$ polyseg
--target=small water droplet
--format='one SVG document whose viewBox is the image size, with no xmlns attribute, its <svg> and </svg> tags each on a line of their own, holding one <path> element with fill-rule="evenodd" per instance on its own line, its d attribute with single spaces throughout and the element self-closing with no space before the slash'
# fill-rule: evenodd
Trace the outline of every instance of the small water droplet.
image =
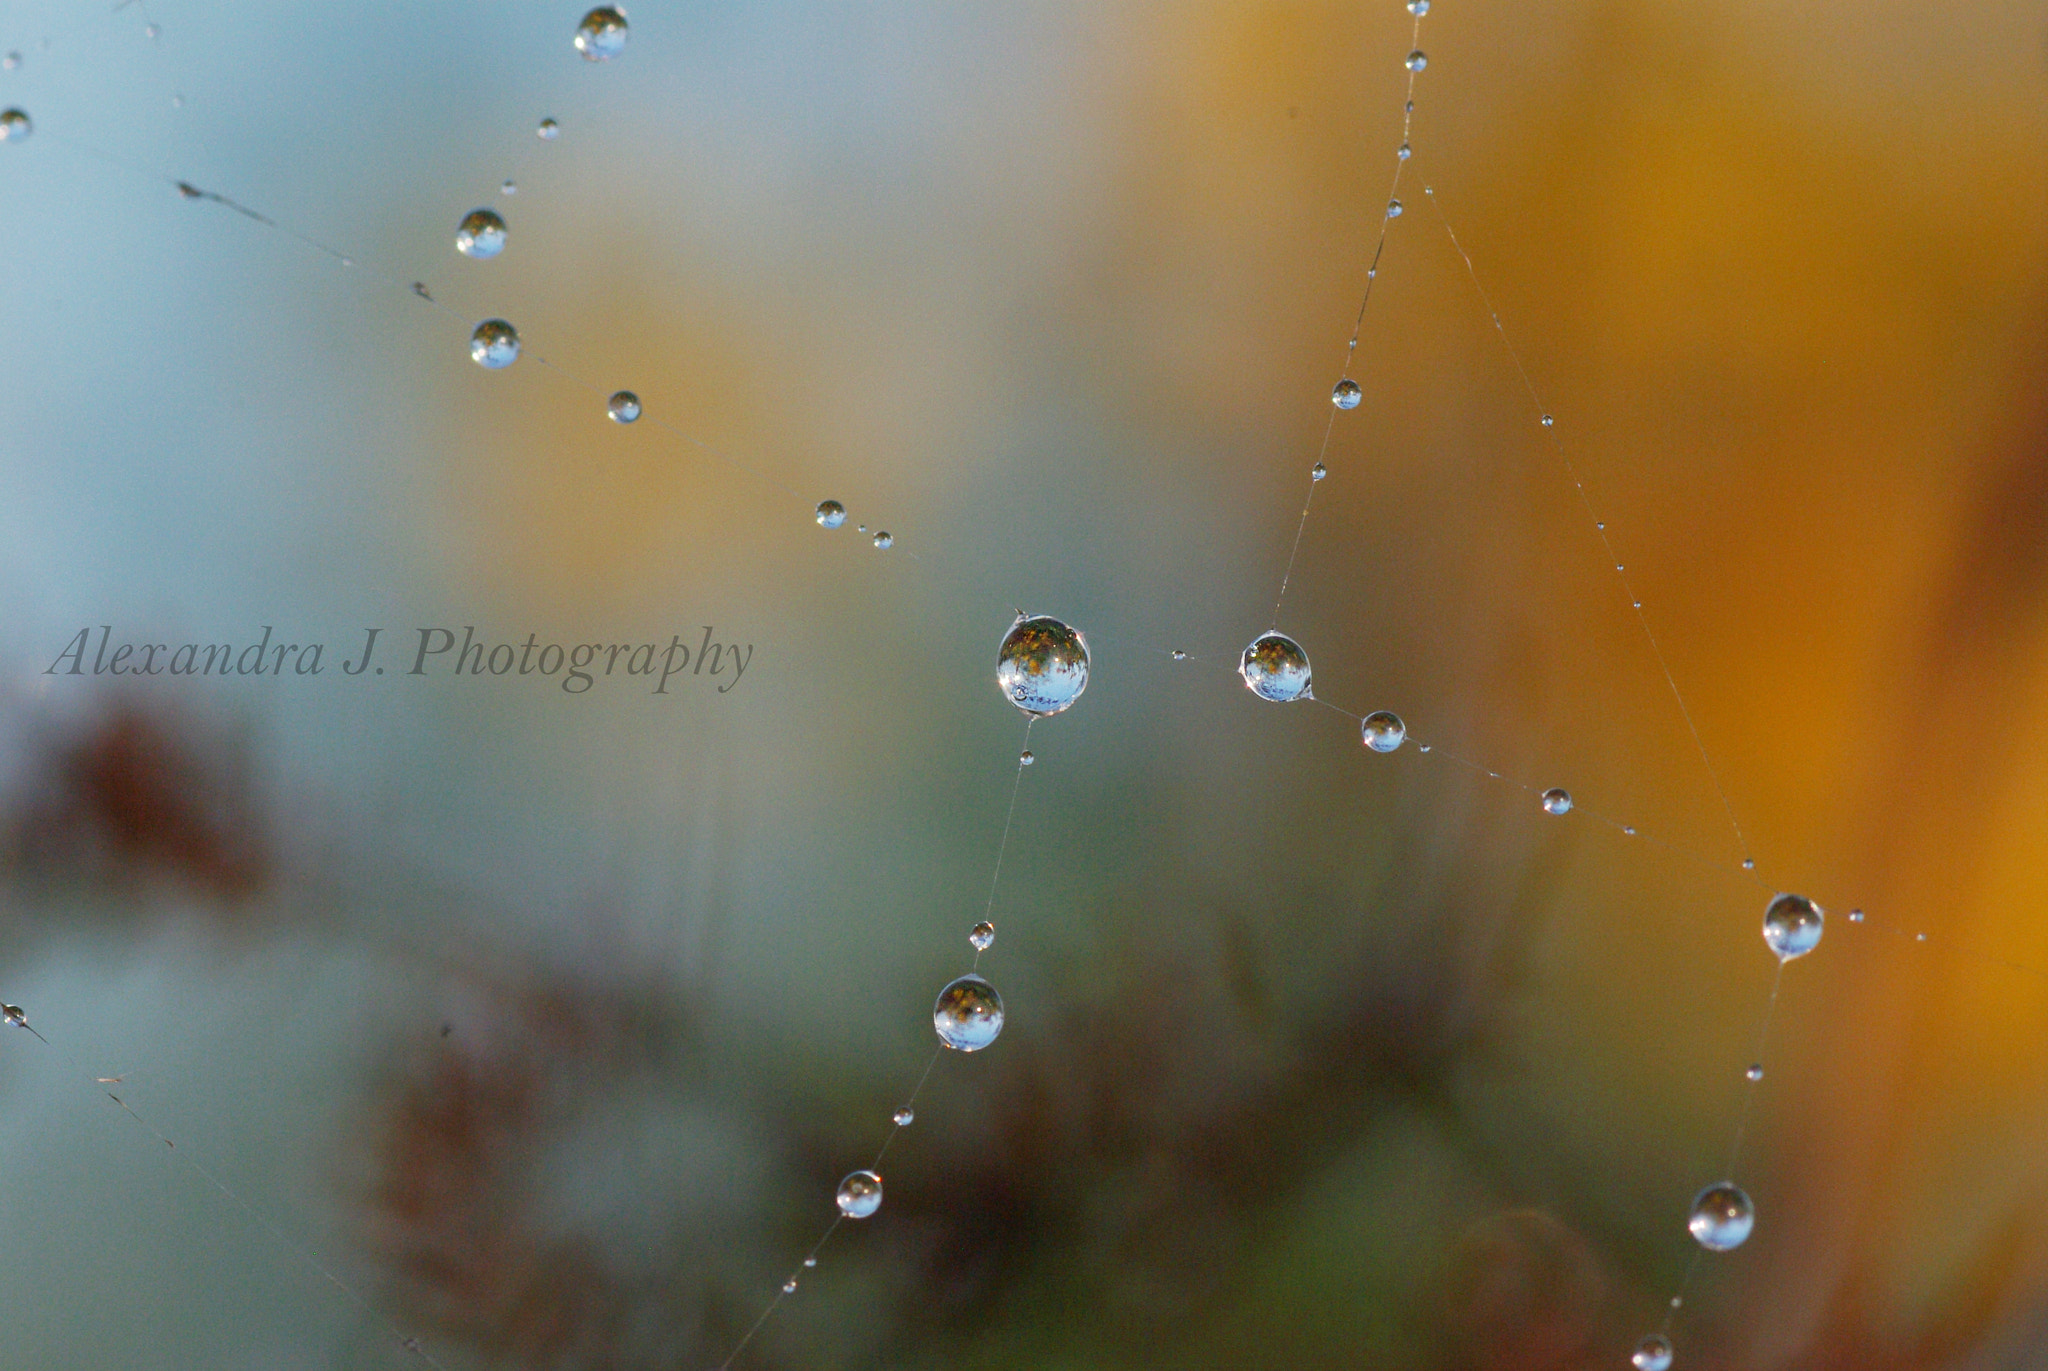
<svg viewBox="0 0 2048 1371">
<path fill-rule="evenodd" d="M 1753 858 L 1746 857 L 1741 864 L 1743 870 L 1747 871 L 1754 870 L 1755 866 L 1755 862 Z"/>
<path fill-rule="evenodd" d="M 1794 894 L 1779 894 L 1770 901 L 1765 912 L 1762 928 L 1763 937 L 1770 949 L 1784 962 L 1811 952 L 1820 942 L 1824 929 L 1824 915 L 1820 907 L 1805 897 Z"/>
<path fill-rule="evenodd" d="M 459 223 L 455 241 L 458 251 L 472 259 L 487 260 L 495 257 L 501 253 L 507 242 L 507 230 L 504 220 L 494 211 L 487 208 L 478 208 L 466 215 Z"/>
<path fill-rule="evenodd" d="M 1245 648 L 1241 656 L 1240 674 L 1247 687 L 1262 700 L 1280 703 L 1313 698 L 1310 661 L 1304 650 L 1294 640 L 1276 632 L 1269 632 L 1260 636 Z"/>
<path fill-rule="evenodd" d="M 1732 1183 L 1724 1182 L 1707 1187 L 1695 1198 L 1688 1222 L 1689 1230 L 1701 1246 L 1711 1251 L 1729 1251 L 1741 1245 L 1750 1234 L 1754 1223 L 1754 1209 L 1749 1197 Z"/>
<path fill-rule="evenodd" d="M 1927 937 L 1927 936 L 1923 931 L 1915 934 L 1915 940 L 1918 942 L 1925 942 Z"/>
<path fill-rule="evenodd" d="M 1419 49 L 1411 52 L 1406 59 L 1405 66 L 1412 72 L 1421 72 L 1426 68 L 1428 59 L 1424 53 Z"/>
<path fill-rule="evenodd" d="M 977 951 L 986 951 L 992 944 L 995 937 L 995 929 L 992 923 L 984 921 L 976 924 L 970 932 L 968 940 Z"/>
<path fill-rule="evenodd" d="M 1312 482 L 1320 482 L 1327 477 L 1327 469 L 1323 463 L 1318 462 L 1312 467 L 1311 474 Z"/>
<path fill-rule="evenodd" d="M 1640 610 L 1643 606 L 1641 600 L 1632 601 L 1632 608 Z"/>
<path fill-rule="evenodd" d="M 1432 746 L 1428 744 L 1418 744 L 1418 750 L 1422 753 L 1428 753 L 1432 751 Z"/>
<path fill-rule="evenodd" d="M 539 122 L 536 131 L 538 137 L 544 141 L 554 141 L 560 137 L 560 127 L 558 121 L 551 117 L 546 117 Z"/>
<path fill-rule="evenodd" d="M 1051 616 L 1019 616 L 999 644 L 996 681 L 1005 698 L 1032 717 L 1046 717 L 1066 710 L 1079 698 L 1088 684 L 1090 657 L 1082 634 Z"/>
<path fill-rule="evenodd" d="M 1187 655 L 1183 650 L 1174 649 L 1171 654 L 1173 660 L 1178 661 L 1185 660 Z"/>
<path fill-rule="evenodd" d="M 1404 142 L 1399 148 L 1397 154 L 1398 160 L 1405 162 L 1412 157 L 1412 148 L 1408 143 Z"/>
<path fill-rule="evenodd" d="M 1624 825 L 1622 831 L 1626 836 L 1636 836 L 1636 829 L 1630 825 Z"/>
<path fill-rule="evenodd" d="M 1388 753 L 1398 749 L 1406 738 L 1406 730 L 1403 721 L 1395 714 L 1389 711 L 1376 711 L 1366 716 L 1361 725 L 1362 739 L 1367 747 L 1375 752 Z"/>
<path fill-rule="evenodd" d="M 612 394 L 607 401 L 607 414 L 615 422 L 622 424 L 634 423 L 642 414 L 641 402 L 633 392 L 622 390 Z"/>
<path fill-rule="evenodd" d="M 1675 1295 L 1669 1300 L 1669 1306 L 1674 1309 L 1682 1308 L 1683 1303 L 1683 1296 Z"/>
<path fill-rule="evenodd" d="M 160 26 L 153 22 L 145 25 L 145 36 L 149 39 L 153 41 L 160 39 L 162 30 Z"/>
<path fill-rule="evenodd" d="M 970 974 L 950 982 L 942 991 L 935 1004 L 933 1015 L 935 1029 L 944 1046 L 964 1052 L 978 1051 L 995 1041 L 1003 1026 L 1004 1011 L 1001 999 L 993 986 L 983 978 Z"/>
<path fill-rule="evenodd" d="M 849 1173 L 841 1182 L 836 1193 L 836 1205 L 847 1218 L 862 1219 L 873 1215 L 881 1205 L 883 1197 L 882 1179 L 875 1173 L 864 1169 Z"/>
<path fill-rule="evenodd" d="M 184 107 L 185 99 L 181 94 L 174 94 L 171 98 L 171 104 L 174 109 L 180 109 Z"/>
<path fill-rule="evenodd" d="M 872 544 L 878 550 L 887 550 L 893 546 L 893 536 L 886 531 L 878 531 L 873 535 Z"/>
<path fill-rule="evenodd" d="M 1631 1362 L 1637 1371 L 1668 1371 L 1673 1359 L 1672 1347 L 1668 1339 L 1661 1335 L 1650 1335 L 1641 1340 L 1631 1356 Z"/>
<path fill-rule="evenodd" d="M 1397 198 L 1389 202 L 1386 213 L 1388 219 L 1399 217 L 1403 212 L 1403 205 Z"/>
<path fill-rule="evenodd" d="M 1541 801 L 1543 809 L 1548 813 L 1554 815 L 1564 815 L 1573 808 L 1573 800 L 1569 793 L 1561 788 L 1552 788 L 1542 792 Z"/>
<path fill-rule="evenodd" d="M 1764 1074 L 1764 1069 L 1761 1064 L 1752 1064 L 1745 1072 L 1746 1078 L 1752 1082 L 1762 1081 Z"/>
<path fill-rule="evenodd" d="M 1853 923 L 1859 923 L 1863 922 L 1865 918 L 1865 912 L 1860 908 L 1851 910 L 1848 915 L 1849 921 Z"/>
<path fill-rule="evenodd" d="M 491 319 L 479 323 L 473 331 L 470 346 L 472 359 L 479 365 L 489 369 L 501 369 L 509 366 L 519 357 L 520 343 L 515 327 L 503 320 Z"/>
<path fill-rule="evenodd" d="M 815 1268 L 817 1264 L 817 1258 L 814 1256 L 808 1256 L 803 1260 L 803 1265 L 806 1269 Z"/>
<path fill-rule="evenodd" d="M 21 54 L 17 51 L 9 51 L 4 58 L 0 58 L 0 66 L 7 70 L 17 69 L 21 66 L 22 60 Z"/>
<path fill-rule="evenodd" d="M 11 108 L 0 112 L 0 142 L 19 142 L 29 137 L 33 130 L 33 125 L 29 116 L 19 108 Z"/>
<path fill-rule="evenodd" d="M 1407 9 L 1413 16 L 1420 17 L 1427 15 L 1430 10 L 1430 0 L 1408 0 Z"/>
<path fill-rule="evenodd" d="M 624 13 L 616 7 L 605 6 L 592 9 L 583 18 L 575 34 L 574 45 L 587 61 L 607 61 L 618 56 L 624 50 L 630 29 Z"/>
<path fill-rule="evenodd" d="M 1543 427 L 1548 428 L 1554 427 L 1554 417 L 1546 412 L 1541 417 L 1541 423 Z"/>
<path fill-rule="evenodd" d="M 838 500 L 827 499 L 817 505 L 815 513 L 816 523 L 827 529 L 837 529 L 844 524 L 847 514 L 844 506 Z"/>
<path fill-rule="evenodd" d="M 907 1106 L 896 1109 L 892 1116 L 892 1122 L 898 1127 L 909 1126 L 914 1120 L 914 1111 Z"/>
<path fill-rule="evenodd" d="M 1362 393 L 1360 385 L 1350 378 L 1343 378 L 1333 387 L 1332 402 L 1338 409 L 1345 410 L 1355 409 L 1361 401 Z"/>
<path fill-rule="evenodd" d="M 795 1277 L 791 1277 L 785 1283 L 782 1288 L 785 1294 L 794 1293 L 797 1288 L 797 1281 Z"/>
<path fill-rule="evenodd" d="M 1604 531 L 1606 526 L 1604 521 L 1596 521 L 1596 530 Z"/>
</svg>

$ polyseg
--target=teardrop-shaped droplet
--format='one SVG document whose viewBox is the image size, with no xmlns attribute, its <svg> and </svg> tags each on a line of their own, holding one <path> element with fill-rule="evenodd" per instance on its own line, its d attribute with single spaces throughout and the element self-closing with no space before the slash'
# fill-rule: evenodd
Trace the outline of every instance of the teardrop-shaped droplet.
<svg viewBox="0 0 2048 1371">
<path fill-rule="evenodd" d="M 1294 640 L 1276 632 L 1267 632 L 1256 639 L 1242 652 L 1240 674 L 1248 688 L 1262 699 L 1272 702 L 1287 702 L 1312 698 L 1311 668 L 1307 654 Z"/>
<path fill-rule="evenodd" d="M 1312 482 L 1320 482 L 1326 479 L 1328 473 L 1325 465 L 1319 461 L 1311 468 L 1311 476 Z"/>
<path fill-rule="evenodd" d="M 836 1194 L 837 1207 L 847 1218 L 862 1219 L 871 1216 L 879 1209 L 883 1198 L 882 1180 L 875 1172 L 860 1170 L 849 1174 L 841 1181 Z"/>
<path fill-rule="evenodd" d="M 1641 1340 L 1632 1354 L 1631 1361 L 1637 1371 L 1668 1371 L 1673 1359 L 1672 1345 L 1663 1335 L 1650 1335 Z"/>
<path fill-rule="evenodd" d="M 592 9 L 583 18 L 575 34 L 574 45 L 587 61 L 606 61 L 617 57 L 625 47 L 630 27 L 621 8 L 605 6 Z"/>
<path fill-rule="evenodd" d="M 1360 403 L 1362 396 L 1361 386 L 1354 380 L 1344 377 L 1333 387 L 1332 402 L 1336 408 L 1343 410 L 1355 409 Z"/>
<path fill-rule="evenodd" d="M 893 546 L 893 536 L 886 531 L 878 531 L 873 535 L 872 544 L 877 550 L 887 550 Z"/>
<path fill-rule="evenodd" d="M 0 112 L 0 142 L 19 142 L 29 137 L 33 130 L 33 125 L 29 116 L 19 108 L 11 108 Z"/>
<path fill-rule="evenodd" d="M 1732 1183 L 1724 1182 L 1703 1189 L 1694 1201 L 1688 1222 L 1689 1230 L 1702 1247 L 1712 1251 L 1728 1251 L 1740 1246 L 1750 1234 L 1754 1224 L 1754 1209 L 1749 1197 Z"/>
<path fill-rule="evenodd" d="M 909 1126 L 914 1120 L 914 1111 L 908 1106 L 898 1108 L 892 1115 L 892 1122 L 898 1127 Z"/>
<path fill-rule="evenodd" d="M 479 208 L 472 211 L 461 220 L 455 239 L 456 248 L 466 256 L 480 260 L 487 260 L 495 257 L 501 253 L 507 242 L 507 229 L 504 221 L 493 209 Z"/>
<path fill-rule="evenodd" d="M 1386 214 L 1389 219 L 1399 217 L 1404 211 L 1403 203 L 1396 198 L 1389 202 Z"/>
<path fill-rule="evenodd" d="M 1561 788 L 1552 788 L 1543 792 L 1541 799 L 1542 806 L 1547 813 L 1554 815 L 1564 815 L 1572 810 L 1573 802 L 1569 792 Z"/>
<path fill-rule="evenodd" d="M 969 941 L 977 951 L 986 951 L 992 944 L 995 937 L 995 928 L 991 922 L 983 921 L 976 924 L 970 932 Z"/>
<path fill-rule="evenodd" d="M 1047 717 L 1068 709 L 1080 696 L 1088 685 L 1090 658 L 1083 634 L 1050 616 L 1019 616 L 1006 633 L 999 646 L 996 681 L 1005 698 L 1032 717 Z"/>
<path fill-rule="evenodd" d="M 1426 68 L 1428 59 L 1424 53 L 1419 49 L 1411 52 L 1405 62 L 1406 68 L 1412 72 L 1420 72 Z"/>
<path fill-rule="evenodd" d="M 983 978 L 970 974 L 954 980 L 943 989 L 935 1004 L 933 1017 L 936 1032 L 945 1046 L 964 1052 L 979 1050 L 994 1042 L 1004 1023 L 1004 1011 L 1001 999 L 993 986 Z"/>
<path fill-rule="evenodd" d="M 1764 939 L 1771 950 L 1784 962 L 1811 952 L 1818 945 L 1824 930 L 1823 910 L 1810 899 L 1796 894 L 1779 894 L 1767 906 L 1762 929 Z"/>
<path fill-rule="evenodd" d="M 546 117 L 539 122 L 536 131 L 538 137 L 544 141 L 553 141 L 559 138 L 560 128 L 558 121 L 551 117 Z"/>
<path fill-rule="evenodd" d="M 629 391 L 622 390 L 612 394 L 607 401 L 607 414 L 613 421 L 622 424 L 634 423 L 642 414 L 642 406 L 636 394 Z"/>
<path fill-rule="evenodd" d="M 479 365 L 489 369 L 500 369 L 510 366 L 520 354 L 520 342 L 515 328 L 505 320 L 491 319 L 479 323 L 473 330 L 470 347 L 472 359 Z"/>
<path fill-rule="evenodd" d="M 847 517 L 846 509 L 839 501 L 828 499 L 817 504 L 815 516 L 816 521 L 820 526 L 829 529 L 837 529 L 843 525 Z"/>
<path fill-rule="evenodd" d="M 1375 711 L 1363 720 L 1361 727 L 1363 741 L 1367 747 L 1376 752 L 1388 753 L 1400 748 L 1406 736 L 1405 724 L 1397 715 L 1388 711 Z"/>
</svg>

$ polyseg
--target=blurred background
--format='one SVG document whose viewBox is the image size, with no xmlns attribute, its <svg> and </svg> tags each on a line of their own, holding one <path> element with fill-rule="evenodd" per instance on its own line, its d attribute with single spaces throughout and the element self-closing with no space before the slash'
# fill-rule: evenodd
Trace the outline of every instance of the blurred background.
<svg viewBox="0 0 2048 1371">
<path fill-rule="evenodd" d="M 2036 3 L 1442 0 L 1424 21 L 1413 144 L 1358 356 L 1364 405 L 1337 418 L 1283 614 L 1329 704 L 1398 711 L 1430 752 L 1367 753 L 1344 713 L 1257 702 L 1231 674 L 1238 650 L 1268 623 L 1393 173 L 1412 21 L 1401 4 L 636 5 L 620 59 L 586 64 L 570 46 L 582 5 L 0 2 L 0 93 L 37 131 L 0 147 L 0 989 L 51 1042 L 0 1035 L 0 1299 L 18 1366 L 361 1368 L 409 1365 L 408 1334 L 449 1368 L 702 1367 L 721 1362 L 830 1217 L 835 1181 L 871 1157 L 932 1048 L 927 1005 L 971 959 L 1024 727 L 991 678 L 1014 609 L 1058 615 L 1090 634 L 1095 674 L 1077 707 L 1034 728 L 982 967 L 1009 1007 L 999 1043 L 940 1061 L 887 1161 L 881 1214 L 840 1232 L 740 1366 L 1618 1367 L 1694 1262 L 1686 1205 L 1724 1170 L 1745 1092 L 1753 1238 L 1699 1264 L 1672 1329 L 1682 1366 L 2034 1366 L 2048 1323 L 2048 345 L 2048 14 Z M 468 624 L 492 642 L 722 638 L 755 650 L 730 692 L 432 677 L 99 681 L 44 674 L 82 626 L 132 641 L 327 641 Z M 1775 888 L 1829 908 L 1824 944 L 1787 969 L 1757 1086 L 1745 1082 L 1775 967 L 1756 930 Z M 1642 601 L 1747 840 L 1740 842 L 1552 441 L 1543 407 Z M 1463 240 L 1543 400 L 1532 401 L 1422 186 Z M 468 361 L 471 322 L 515 322 L 528 355 L 503 373 Z M 511 226 L 496 261 L 457 256 L 455 223 L 488 204 Z M 257 208 L 289 233 L 175 192 L 177 180 Z M 1487 770 L 1579 799 L 1563 820 Z M 607 423 L 603 394 L 636 390 L 649 420 Z"/>
</svg>

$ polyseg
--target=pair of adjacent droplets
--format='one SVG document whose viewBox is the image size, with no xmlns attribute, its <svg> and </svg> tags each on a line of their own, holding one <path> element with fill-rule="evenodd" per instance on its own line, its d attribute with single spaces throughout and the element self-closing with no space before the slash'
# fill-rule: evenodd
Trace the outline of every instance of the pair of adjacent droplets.
<svg viewBox="0 0 2048 1371">
<path fill-rule="evenodd" d="M 1727 1252 L 1742 1245 L 1754 1230 L 1755 1210 L 1750 1197 L 1730 1180 L 1707 1186 L 1695 1197 L 1687 1221 L 1688 1231 L 1704 1250 Z M 1802 895 L 1786 893 L 1775 895 L 1767 905 L 1762 926 L 1762 939 L 1782 964 L 1815 950 L 1824 932 L 1824 911 L 1814 901 Z M 1651 1334 L 1640 1341 L 1630 1358 L 1637 1371 L 1668 1371 L 1674 1354 L 1671 1342 L 1662 1334 Z M 1748 1067 L 1745 1077 L 1753 1083 L 1762 1080 L 1763 1070 L 1759 1063 Z M 1861 921 L 1861 911 L 1851 912 L 1852 921 Z"/>
</svg>

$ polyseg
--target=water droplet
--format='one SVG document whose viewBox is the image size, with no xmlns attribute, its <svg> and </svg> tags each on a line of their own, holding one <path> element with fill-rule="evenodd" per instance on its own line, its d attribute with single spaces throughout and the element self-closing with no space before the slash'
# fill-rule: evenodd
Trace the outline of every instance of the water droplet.
<svg viewBox="0 0 2048 1371">
<path fill-rule="evenodd" d="M 517 194 L 516 182 L 509 178 L 501 183 L 500 191 L 502 195 L 509 196 Z"/>
<path fill-rule="evenodd" d="M 1753 858 L 1746 858 L 1741 863 L 1743 870 L 1747 871 L 1754 870 L 1755 866 L 1755 862 Z"/>
<path fill-rule="evenodd" d="M 507 238 L 506 224 L 497 213 L 487 208 L 480 208 L 472 211 L 461 220 L 455 239 L 455 246 L 464 255 L 481 261 L 496 257 L 504 248 Z"/>
<path fill-rule="evenodd" d="M 1007 632 L 999 647 L 996 681 L 1006 698 L 1023 711 L 1037 718 L 1056 714 L 1070 707 L 1086 688 L 1089 675 L 1089 655 L 1083 635 L 1055 618 L 1020 616 Z"/>
<path fill-rule="evenodd" d="M 896 1109 L 892 1116 L 892 1122 L 898 1127 L 909 1126 L 914 1120 L 914 1111 L 907 1106 Z"/>
<path fill-rule="evenodd" d="M 782 1288 L 785 1294 L 794 1293 L 797 1288 L 797 1281 L 795 1277 L 791 1277 L 785 1283 Z"/>
<path fill-rule="evenodd" d="M 1174 649 L 1171 654 L 1173 660 L 1178 661 L 1185 660 L 1187 655 L 1183 650 Z"/>
<path fill-rule="evenodd" d="M 1310 662 L 1304 650 L 1293 640 L 1275 631 L 1260 636 L 1244 649 L 1240 665 L 1240 674 L 1248 688 L 1262 699 L 1272 702 L 1287 702 L 1313 698 Z"/>
<path fill-rule="evenodd" d="M 1386 213 L 1388 219 L 1399 217 L 1403 212 L 1403 205 L 1397 198 L 1389 202 Z"/>
<path fill-rule="evenodd" d="M 412 292 L 423 299 L 431 301 L 433 297 L 425 284 L 421 282 L 416 281 L 411 284 Z"/>
<path fill-rule="evenodd" d="M 560 127 L 558 121 L 551 117 L 546 117 L 539 122 L 536 131 L 538 137 L 544 141 L 554 141 L 560 137 Z"/>
<path fill-rule="evenodd" d="M 1361 388 L 1357 382 L 1348 378 L 1343 378 L 1333 387 L 1332 402 L 1338 409 L 1345 410 L 1355 409 L 1360 403 L 1362 396 Z"/>
<path fill-rule="evenodd" d="M 1927 935 L 1923 932 L 1917 932 L 1914 939 L 1918 942 L 1925 942 Z"/>
<path fill-rule="evenodd" d="M 33 131 L 33 125 L 28 115 L 18 108 L 11 108 L 0 113 L 0 142 L 18 142 L 27 138 Z"/>
<path fill-rule="evenodd" d="M 145 36 L 152 41 L 160 39 L 161 33 L 161 27 L 153 22 L 145 25 Z"/>
<path fill-rule="evenodd" d="M 1318 462 L 1312 467 L 1311 474 L 1312 482 L 1320 482 L 1327 477 L 1327 469 L 1323 463 Z"/>
<path fill-rule="evenodd" d="M 637 395 L 629 391 L 622 390 L 612 394 L 607 401 L 607 413 L 612 420 L 621 424 L 629 424 L 635 422 L 642 415 L 642 407 Z"/>
<path fill-rule="evenodd" d="M 815 1268 L 817 1264 L 817 1258 L 814 1256 L 808 1256 L 803 1260 L 803 1265 L 806 1269 Z"/>
<path fill-rule="evenodd" d="M 836 1196 L 837 1207 L 847 1218 L 862 1219 L 871 1216 L 879 1209 L 883 1198 L 882 1180 L 875 1172 L 860 1170 L 849 1174 L 840 1183 Z"/>
<path fill-rule="evenodd" d="M 1669 1299 L 1669 1307 L 1673 1309 L 1681 1308 L 1683 1304 L 1683 1296 L 1675 1295 Z"/>
<path fill-rule="evenodd" d="M 1398 160 L 1405 162 L 1412 157 L 1412 148 L 1408 143 L 1404 142 L 1399 148 L 1397 154 Z"/>
<path fill-rule="evenodd" d="M 1432 749 L 1431 745 L 1427 744 L 1418 744 L 1419 751 L 1423 753 L 1429 753 Z"/>
<path fill-rule="evenodd" d="M 864 534 L 868 532 L 866 524 L 857 525 L 857 531 Z"/>
<path fill-rule="evenodd" d="M 1746 1078 L 1752 1082 L 1762 1081 L 1764 1074 L 1764 1067 L 1760 1064 L 1752 1064 L 1745 1072 Z"/>
<path fill-rule="evenodd" d="M 1820 942 L 1824 926 L 1823 910 L 1811 900 L 1797 894 L 1780 894 L 1769 902 L 1762 925 L 1763 937 L 1770 949 L 1784 962 L 1812 951 Z"/>
<path fill-rule="evenodd" d="M 27 1023 L 25 1012 L 20 1006 L 11 1004 L 0 1004 L 0 1015 L 8 1024 L 26 1029 Z"/>
<path fill-rule="evenodd" d="M 843 526 L 847 516 L 845 508 L 839 501 L 828 499 L 817 504 L 815 516 L 816 521 L 820 526 L 830 530 Z"/>
<path fill-rule="evenodd" d="M 627 40 L 629 28 L 624 12 L 615 7 L 606 6 L 592 9 L 583 18 L 576 32 L 573 44 L 587 61 L 605 61 L 617 57 L 623 50 Z"/>
<path fill-rule="evenodd" d="M 9 51 L 4 58 L 0 58 L 0 66 L 8 70 L 18 69 L 22 62 L 21 54 L 17 51 Z"/>
<path fill-rule="evenodd" d="M 1754 1209 L 1749 1197 L 1732 1183 L 1724 1182 L 1705 1188 L 1695 1199 L 1688 1222 L 1689 1230 L 1702 1247 L 1712 1251 L 1728 1251 L 1740 1246 L 1750 1234 L 1754 1223 Z"/>
<path fill-rule="evenodd" d="M 889 550 L 893 545 L 893 536 L 886 531 L 877 531 L 872 538 L 872 544 L 878 550 Z"/>
<path fill-rule="evenodd" d="M 935 1029 L 944 1046 L 965 1052 L 980 1050 L 994 1041 L 1003 1027 L 1004 1011 L 1000 997 L 993 986 L 983 978 L 970 974 L 952 981 L 944 988 L 936 1001 L 933 1016 Z"/>
<path fill-rule="evenodd" d="M 1375 752 L 1388 753 L 1398 749 L 1406 738 L 1405 724 L 1397 715 L 1388 711 L 1374 711 L 1361 722 L 1362 737 L 1366 746 Z"/>
<path fill-rule="evenodd" d="M 1420 49 L 1410 52 L 1404 65 L 1412 72 L 1421 72 L 1426 68 L 1428 59 Z"/>
<path fill-rule="evenodd" d="M 1630 836 L 1635 836 L 1637 831 L 1633 825 L 1624 825 L 1622 830 L 1625 835 Z"/>
<path fill-rule="evenodd" d="M 183 109 L 185 102 L 185 98 L 180 94 L 174 94 L 171 98 L 171 104 L 174 109 Z"/>
<path fill-rule="evenodd" d="M 1541 418 L 1541 423 L 1543 427 L 1548 428 L 1554 427 L 1554 417 L 1546 412 Z"/>
<path fill-rule="evenodd" d="M 1672 1347 L 1668 1339 L 1660 1335 L 1650 1335 L 1641 1340 L 1631 1356 L 1631 1362 L 1638 1371 L 1668 1371 L 1672 1361 Z"/>
<path fill-rule="evenodd" d="M 1606 526 L 1604 521 L 1596 521 L 1596 530 L 1604 531 Z"/>
<path fill-rule="evenodd" d="M 1029 749 L 1025 749 L 1020 753 L 1019 762 L 1020 766 L 1029 766 L 1033 764 L 1035 760 L 1034 754 Z"/>
<path fill-rule="evenodd" d="M 1848 918 L 1851 923 L 1860 923 L 1864 921 L 1865 917 L 1864 911 L 1860 909 L 1852 909 L 1849 913 Z"/>
<path fill-rule="evenodd" d="M 517 359 L 520 351 L 520 342 L 515 328 L 505 320 L 491 319 L 478 324 L 473 331 L 470 346 L 472 359 L 479 365 L 489 369 L 501 369 L 510 365 Z"/>
<path fill-rule="evenodd" d="M 992 944 L 995 937 L 995 929 L 992 923 L 984 921 L 974 926 L 969 935 L 970 944 L 978 951 L 986 951 Z"/>
<path fill-rule="evenodd" d="M 1427 15 L 1430 10 L 1430 0 L 1408 0 L 1407 8 L 1412 15 L 1419 17 Z"/>
<path fill-rule="evenodd" d="M 1572 810 L 1573 800 L 1569 793 L 1561 788 L 1552 788 L 1543 792 L 1541 799 L 1542 806 L 1547 813 L 1554 815 L 1564 815 Z"/>
</svg>

